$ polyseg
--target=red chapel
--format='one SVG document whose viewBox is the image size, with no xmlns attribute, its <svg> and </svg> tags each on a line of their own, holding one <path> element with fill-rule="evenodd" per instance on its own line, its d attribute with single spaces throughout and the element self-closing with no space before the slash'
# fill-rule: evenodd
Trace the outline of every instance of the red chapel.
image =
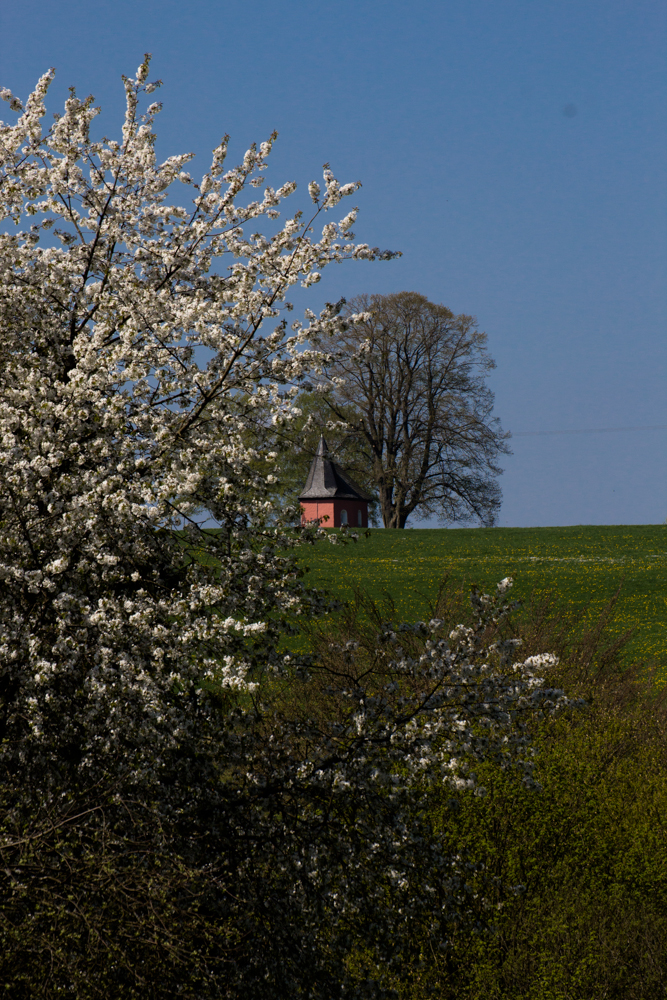
<svg viewBox="0 0 667 1000">
<path fill-rule="evenodd" d="M 301 524 L 319 521 L 323 527 L 339 527 L 343 525 L 366 528 L 368 524 L 368 502 L 373 498 L 359 487 L 341 467 L 328 457 L 328 449 L 325 439 L 321 437 L 316 454 L 311 465 L 307 480 L 299 499 L 302 509 Z"/>
</svg>

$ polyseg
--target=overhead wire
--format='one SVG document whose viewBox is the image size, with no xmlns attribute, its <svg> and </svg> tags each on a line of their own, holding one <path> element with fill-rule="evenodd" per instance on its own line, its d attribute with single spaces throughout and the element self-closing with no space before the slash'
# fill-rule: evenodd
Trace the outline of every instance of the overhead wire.
<svg viewBox="0 0 667 1000">
<path fill-rule="evenodd" d="M 619 427 L 597 428 L 573 429 L 558 430 L 536 431 L 512 432 L 512 438 L 523 436 L 545 436 L 575 434 L 604 433 L 617 433 L 622 432 L 663 430 L 667 429 L 667 424 L 661 425 L 651 425 L 639 427 Z"/>
</svg>

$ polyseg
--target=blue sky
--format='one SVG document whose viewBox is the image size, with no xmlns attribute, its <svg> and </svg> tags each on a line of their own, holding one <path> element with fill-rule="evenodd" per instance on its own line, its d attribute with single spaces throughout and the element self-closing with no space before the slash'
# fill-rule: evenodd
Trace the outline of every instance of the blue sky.
<svg viewBox="0 0 667 1000">
<path fill-rule="evenodd" d="M 513 455 L 504 459 L 502 526 L 662 522 L 667 516 L 667 343 L 667 196 L 667 6 L 657 0 L 451 0 L 339 0 L 335 3 L 138 0 L 24 0 L 0 6 L 0 82 L 23 98 L 48 65 L 58 70 L 50 101 L 57 111 L 70 84 L 102 104 L 104 133 L 117 133 L 122 109 L 121 73 L 132 74 L 146 50 L 153 53 L 153 77 L 162 77 L 159 151 L 163 154 L 194 150 L 203 171 L 210 148 L 228 131 L 237 154 L 275 129 L 281 133 L 268 175 L 274 186 L 293 178 L 302 192 L 328 160 L 341 182 L 362 179 L 357 239 L 404 252 L 399 261 L 331 267 L 308 304 L 364 292 L 418 291 L 454 310 L 477 316 L 498 366 L 492 377 L 497 414 L 513 435 Z"/>
</svg>

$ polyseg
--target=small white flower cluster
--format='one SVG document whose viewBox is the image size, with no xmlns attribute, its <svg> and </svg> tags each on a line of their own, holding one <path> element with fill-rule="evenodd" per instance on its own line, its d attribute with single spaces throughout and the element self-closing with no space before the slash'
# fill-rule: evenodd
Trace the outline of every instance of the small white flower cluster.
<svg viewBox="0 0 667 1000">
<path fill-rule="evenodd" d="M 514 639 L 487 644 L 489 633 L 500 629 L 514 606 L 507 597 L 512 582 L 506 580 L 495 596 L 475 595 L 473 624 L 447 631 L 441 619 L 386 627 L 362 649 L 356 640 L 327 641 L 320 670 L 329 678 L 337 709 L 330 727 L 305 720 L 292 724 L 291 735 L 308 747 L 308 760 L 296 760 L 280 774 L 299 804 L 298 821 L 303 830 L 315 825 L 326 808 L 326 836 L 321 825 L 318 857 L 302 856 L 299 872 L 336 904 L 331 909 L 332 923 L 354 920 L 371 941 L 373 929 L 388 934 L 394 953 L 382 955 L 383 962 L 401 961 L 403 945 L 410 941 L 412 921 L 425 920 L 439 943 L 447 940 L 449 922 L 465 920 L 462 902 L 466 897 L 466 863 L 448 853 L 430 823 L 428 804 L 446 786 L 451 792 L 484 796 L 487 790 L 478 782 L 474 767 L 481 762 L 495 761 L 503 768 L 516 768 L 526 786 L 537 788 L 527 722 L 571 704 L 561 690 L 544 688 L 537 673 L 558 663 L 553 655 L 533 656 L 513 665 L 508 657 L 517 644 Z M 352 842 L 357 835 L 365 846 L 362 857 L 355 853 Z M 328 848 L 338 860 L 335 871 L 326 859 Z M 336 827 L 337 817 L 346 817 L 342 827 Z"/>
</svg>

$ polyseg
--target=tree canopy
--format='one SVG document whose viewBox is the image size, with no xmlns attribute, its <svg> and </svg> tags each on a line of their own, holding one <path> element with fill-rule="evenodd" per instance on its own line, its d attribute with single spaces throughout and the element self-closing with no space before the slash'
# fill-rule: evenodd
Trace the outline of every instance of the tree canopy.
<svg viewBox="0 0 667 1000">
<path fill-rule="evenodd" d="M 501 503 L 501 492 L 497 482 L 499 455 L 508 451 L 505 434 L 493 414 L 493 394 L 486 381 L 495 364 L 486 351 L 486 338 L 470 315 L 457 315 L 414 291 L 387 295 L 359 296 L 346 305 L 345 315 L 360 317 L 340 332 L 336 359 L 324 366 L 331 385 L 324 398 L 331 418 L 347 424 L 345 447 L 350 456 L 357 452 L 350 468 L 362 484 L 376 493 L 385 528 L 403 528 L 411 515 L 437 517 L 447 523 L 475 519 L 487 526 L 495 522 Z"/>
</svg>

